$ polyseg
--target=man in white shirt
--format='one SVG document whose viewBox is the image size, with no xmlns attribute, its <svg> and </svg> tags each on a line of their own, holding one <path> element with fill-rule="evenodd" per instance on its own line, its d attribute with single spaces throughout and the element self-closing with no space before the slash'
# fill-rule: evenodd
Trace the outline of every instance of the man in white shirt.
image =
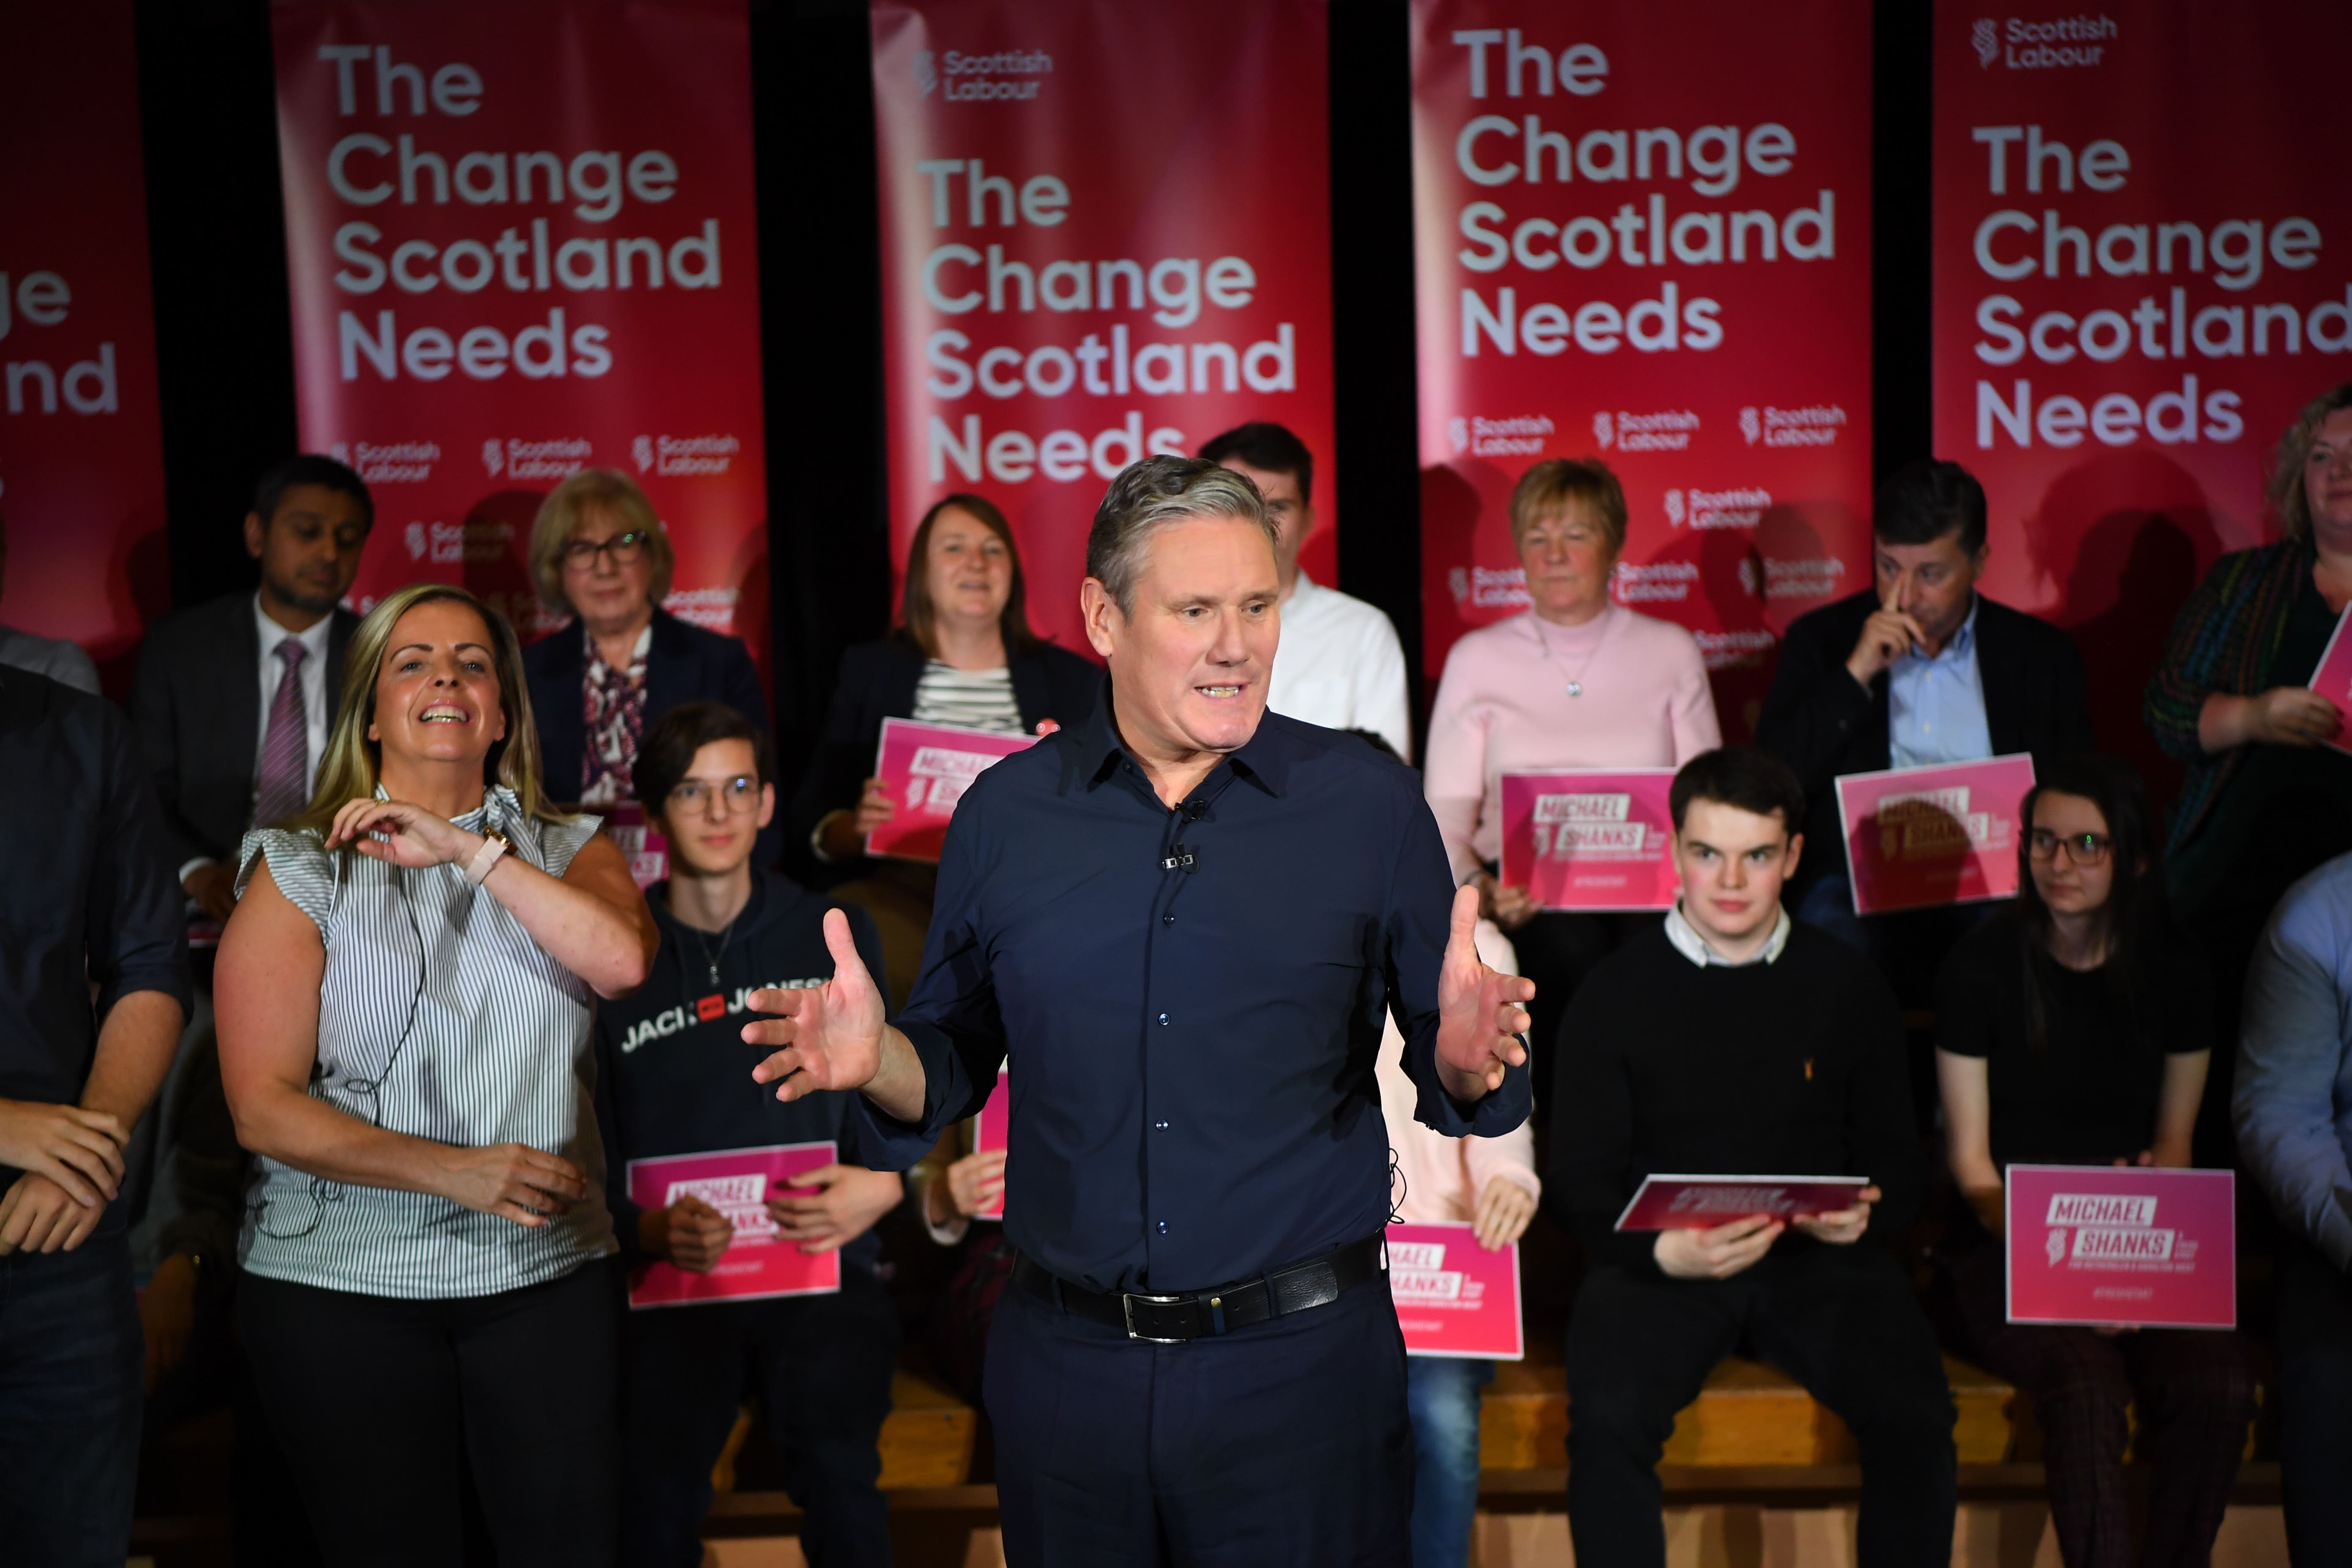
<svg viewBox="0 0 2352 1568">
<path fill-rule="evenodd" d="M 1385 613 L 1363 601 L 1315 583 L 1299 567 L 1300 549 L 1314 529 L 1312 454 L 1295 434 L 1278 424 L 1254 421 L 1221 434 L 1202 447 L 1199 456 L 1250 478 L 1265 501 L 1267 515 L 1278 531 L 1277 560 L 1282 595 L 1281 634 L 1271 677 L 1267 706 L 1285 716 L 1335 729 L 1372 731 L 1383 736 L 1400 757 L 1411 761 L 1412 747 L 1405 665 L 1396 631 Z"/>
<path fill-rule="evenodd" d="M 306 805 L 329 734 L 341 680 L 341 652 L 358 618 L 338 605 L 354 580 L 373 518 L 371 498 L 358 474 L 331 458 L 306 454 L 289 458 L 265 474 L 244 527 L 245 548 L 261 566 L 257 591 L 230 595 L 173 616 L 147 633 L 131 693 L 131 712 L 161 803 L 176 873 L 189 897 L 215 920 L 228 916 L 237 841 L 255 820 L 276 821 Z"/>
</svg>

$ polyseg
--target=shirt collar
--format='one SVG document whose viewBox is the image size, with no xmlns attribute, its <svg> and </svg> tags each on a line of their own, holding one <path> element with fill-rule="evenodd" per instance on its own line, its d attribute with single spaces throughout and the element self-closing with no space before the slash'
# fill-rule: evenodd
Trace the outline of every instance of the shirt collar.
<svg viewBox="0 0 2352 1568">
<path fill-rule="evenodd" d="M 331 611 L 305 631 L 299 633 L 293 632 L 270 617 L 262 607 L 257 591 L 254 599 L 254 611 L 259 640 L 259 651 L 265 660 L 269 658 L 279 642 L 291 637 L 302 643 L 306 656 L 316 659 L 325 654 L 333 619 Z"/>
<path fill-rule="evenodd" d="M 1110 776 L 1129 757 L 1115 726 L 1112 679 L 1107 669 L 1100 680 L 1097 700 L 1092 713 L 1082 724 L 1057 732 L 1066 738 L 1064 794 L 1073 786 L 1090 788 Z M 1278 796 L 1285 793 L 1289 767 L 1300 753 L 1299 744 L 1269 712 L 1264 715 L 1251 739 L 1225 757 L 1220 767 L 1229 767 L 1233 776 L 1248 780 L 1269 795 Z M 1214 769 L 1200 788 L 1213 792 Z"/>
<path fill-rule="evenodd" d="M 1737 962 L 1725 958 L 1709 945 L 1683 914 L 1679 900 L 1664 917 L 1664 932 L 1668 940 L 1681 954 L 1696 966 L 1747 967 L 1760 963 L 1768 964 L 1775 963 L 1784 950 L 1792 930 L 1792 921 L 1784 905 L 1780 910 L 1773 932 L 1759 953 L 1749 959 Z"/>
<path fill-rule="evenodd" d="M 1309 600 L 1322 591 L 1307 572 L 1302 568 L 1297 572 L 1288 603 L 1295 604 L 1303 603 Z"/>
<path fill-rule="evenodd" d="M 1916 660 L 1923 664 L 1935 662 L 1948 655 L 1958 662 L 1974 658 L 1974 631 L 1982 600 L 1972 589 L 1969 612 L 1960 626 L 1932 659 L 1919 653 L 1916 647 L 1905 653 L 1903 660 Z"/>
</svg>

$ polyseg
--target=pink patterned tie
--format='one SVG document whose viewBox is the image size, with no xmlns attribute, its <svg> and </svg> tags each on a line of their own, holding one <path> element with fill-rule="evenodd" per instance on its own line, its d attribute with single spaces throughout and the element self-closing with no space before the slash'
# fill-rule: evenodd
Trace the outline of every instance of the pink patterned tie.
<svg viewBox="0 0 2352 1568">
<path fill-rule="evenodd" d="M 308 652 L 299 638 L 289 637 L 278 642 L 275 651 L 285 666 L 273 697 L 258 772 L 255 826 L 272 826 L 298 814 L 307 804 L 308 735 L 299 665 Z"/>
</svg>

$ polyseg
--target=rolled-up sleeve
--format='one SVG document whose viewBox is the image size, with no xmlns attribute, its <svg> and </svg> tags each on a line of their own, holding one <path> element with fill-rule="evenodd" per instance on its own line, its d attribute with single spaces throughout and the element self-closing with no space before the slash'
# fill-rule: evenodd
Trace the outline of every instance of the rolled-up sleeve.
<svg viewBox="0 0 2352 1568">
<path fill-rule="evenodd" d="M 1465 1109 L 1445 1091 L 1438 1077 L 1435 1054 L 1439 1021 L 1437 984 L 1451 928 L 1451 908 L 1455 886 L 1435 822 L 1426 808 L 1411 802 L 1396 836 L 1398 846 L 1386 914 L 1387 983 L 1396 1022 L 1404 1039 L 1403 1068 L 1416 1088 L 1416 1120 L 1447 1136 L 1498 1137 L 1523 1124 L 1531 1110 L 1532 1095 L 1527 1063 L 1507 1069 L 1502 1085 Z"/>
<path fill-rule="evenodd" d="M 190 1006 L 184 893 L 176 879 L 172 848 L 165 838 L 161 815 L 127 723 L 110 703 L 103 706 L 100 762 L 104 795 L 89 881 L 87 951 L 90 976 L 99 987 L 98 1007 L 101 1015 L 123 995 L 141 991 L 159 992 L 174 998 L 185 1015 Z"/>
<path fill-rule="evenodd" d="M 988 832 L 979 785 L 959 803 L 943 847 L 935 905 L 920 972 L 905 1013 L 893 1021 L 909 1041 L 925 1072 L 925 1106 L 920 1121 L 904 1121 L 883 1111 L 863 1094 L 856 1098 L 851 1114 L 870 1169 L 904 1171 L 915 1166 L 954 1123 L 979 1113 L 1006 1057 L 1006 1037 L 981 923 Z"/>
<path fill-rule="evenodd" d="M 2339 1269 L 2352 1268 L 2352 1178 L 2337 1121 L 2347 1049 L 2346 1007 L 2335 956 L 2342 940 L 2334 933 L 2344 902 L 2307 888 L 2304 898 L 2291 893 L 2263 934 L 2249 971 L 2232 1109 L 2242 1157 L 2269 1196 L 2283 1221 L 2322 1249 Z"/>
</svg>

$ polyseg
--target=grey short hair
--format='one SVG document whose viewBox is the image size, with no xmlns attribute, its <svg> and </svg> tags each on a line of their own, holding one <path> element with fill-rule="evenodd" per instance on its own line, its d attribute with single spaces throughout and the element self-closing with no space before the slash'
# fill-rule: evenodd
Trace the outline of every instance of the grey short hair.
<svg viewBox="0 0 2352 1568">
<path fill-rule="evenodd" d="M 1087 542 L 1087 573 L 1099 582 L 1125 616 L 1132 613 L 1133 590 L 1142 569 L 1144 552 L 1152 535 L 1170 524 L 1199 518 L 1231 518 L 1255 523 L 1274 548 L 1277 536 L 1257 489 L 1245 476 L 1204 458 L 1163 455 L 1145 458 L 1124 468 L 1112 482 L 1097 508 Z"/>
</svg>

